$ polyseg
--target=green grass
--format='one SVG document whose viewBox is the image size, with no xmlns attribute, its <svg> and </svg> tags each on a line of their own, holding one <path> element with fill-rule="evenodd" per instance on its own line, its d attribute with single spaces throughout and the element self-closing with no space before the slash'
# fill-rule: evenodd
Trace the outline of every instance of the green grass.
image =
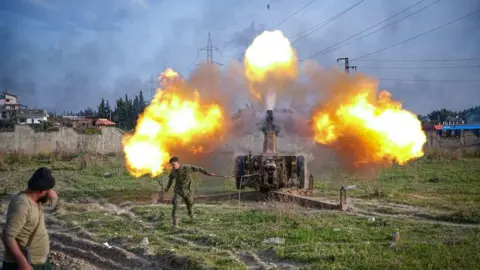
<svg viewBox="0 0 480 270">
<path fill-rule="evenodd" d="M 357 189 L 348 192 L 349 197 L 364 199 L 373 199 L 383 202 L 397 203 L 428 208 L 434 210 L 443 210 L 452 212 L 451 216 L 440 216 L 439 219 L 457 221 L 462 221 L 470 223 L 480 223 L 480 187 L 479 183 L 480 177 L 480 159 L 476 158 L 456 160 L 435 160 L 424 158 L 403 166 L 396 165 L 378 172 L 378 176 L 367 178 L 356 177 L 337 171 L 330 173 L 315 172 L 315 168 L 311 169 L 317 175 L 315 185 L 318 194 L 328 197 L 336 198 L 341 185 L 356 185 Z"/>
<path fill-rule="evenodd" d="M 88 230 L 97 233 L 98 241 L 108 241 L 114 237 L 128 237 L 138 242 L 144 237 L 148 237 L 150 241 L 157 242 L 159 250 L 174 249 L 198 259 L 203 257 L 203 264 L 220 269 L 243 269 L 239 263 L 231 259 L 225 251 L 241 251 L 260 252 L 272 249 L 277 259 L 293 261 L 297 264 L 315 269 L 388 269 L 395 265 L 402 269 L 474 269 L 480 262 L 480 228 L 460 228 L 400 220 L 377 218 L 374 223 L 365 218 L 334 212 L 320 212 L 307 214 L 298 212 L 282 215 L 268 209 L 260 209 L 254 205 L 244 205 L 237 208 L 234 204 L 228 207 L 196 207 L 198 218 L 195 224 L 187 223 L 185 207 L 180 209 L 182 231 L 170 230 L 170 206 L 137 207 L 132 210 L 138 218 L 127 223 L 124 218 L 101 214 L 81 213 L 66 216 L 65 220 L 75 220 L 76 224 L 83 223 Z M 185 239 L 207 248 L 199 250 L 170 241 L 171 237 Z M 401 239 L 395 248 L 388 247 L 391 234 L 396 231 L 400 231 Z M 263 239 L 278 237 L 285 239 L 285 244 L 280 245 L 263 244 Z M 153 229 L 145 229 L 140 221 L 154 224 Z"/>
<path fill-rule="evenodd" d="M 160 191 L 160 186 L 158 181 L 163 181 L 166 188 L 168 177 L 157 177 L 153 179 L 148 176 L 137 178 L 131 176 L 125 168 L 121 159 L 113 157 L 99 158 L 101 157 L 89 157 L 86 168 L 82 170 L 78 170 L 81 162 L 80 157 L 73 158 L 69 161 L 57 161 L 49 157 L 42 156 L 36 159 L 26 159 L 15 157 L 11 158 L 7 157 L 8 165 L 4 170 L 0 171 L 0 180 L 4 189 L 9 193 L 16 192 L 25 188 L 29 179 L 37 167 L 45 166 L 52 169 L 52 173 L 56 179 L 56 190 L 61 193 L 62 198 L 68 200 L 79 197 L 106 198 L 113 202 L 120 202 L 128 200 L 137 201 L 150 201 L 152 193 Z M 213 178 L 197 174 L 194 177 L 193 189 L 196 194 L 208 194 L 234 191 L 234 185 L 233 180 L 222 178 Z M 230 172 L 220 170 L 219 174 L 230 174 Z M 104 177 L 104 173 L 111 173 L 112 177 Z"/>
<path fill-rule="evenodd" d="M 86 168 L 79 171 L 80 156 L 62 160 L 49 157 L 32 159 L 12 159 L 0 172 L 1 185 L 10 193 L 24 189 L 33 171 L 40 166 L 51 167 L 57 180 L 57 189 L 61 198 L 68 202 L 65 207 L 65 213 L 57 217 L 74 226 L 80 226 L 93 233 L 97 241 L 113 243 L 127 242 L 133 248 L 145 237 L 149 238 L 151 252 L 164 255 L 173 253 L 187 256 L 189 269 L 245 269 L 245 265 L 230 255 L 238 251 L 255 253 L 309 269 L 475 269 L 480 263 L 480 227 L 452 226 L 386 217 L 370 222 L 368 218 L 339 212 L 307 212 L 296 206 L 279 203 L 241 203 L 235 202 L 212 206 L 200 205 L 196 207 L 198 221 L 193 224 L 188 223 L 185 207 L 180 208 L 180 230 L 171 230 L 171 205 L 147 206 L 137 206 L 131 210 L 135 216 L 120 215 L 93 207 L 90 203 L 79 203 L 75 199 L 87 197 L 118 203 L 126 201 L 148 202 L 159 189 L 158 180 L 145 177 L 137 179 L 128 174 L 119 158 L 111 157 L 89 157 Z M 403 166 L 395 166 L 379 171 L 377 176 L 368 178 L 355 177 L 338 170 L 326 171 L 311 164 L 318 196 L 337 199 L 340 185 L 358 185 L 357 189 L 348 192 L 349 196 L 359 200 L 358 207 L 392 215 L 409 213 L 410 209 L 400 209 L 368 204 L 372 202 L 403 204 L 427 210 L 416 215 L 435 221 L 480 224 L 480 159 L 438 160 L 424 158 Z M 197 176 L 193 187 L 198 195 L 234 191 L 232 179 Z M 221 156 L 209 164 L 196 163 L 220 174 L 231 174 L 230 158 Z M 388 246 L 393 231 L 399 231 L 402 238 L 394 249 Z M 263 240 L 272 237 L 284 238 L 285 243 L 281 245 L 264 244 Z M 112 177 L 104 177 L 105 172 L 111 173 Z"/>
</svg>

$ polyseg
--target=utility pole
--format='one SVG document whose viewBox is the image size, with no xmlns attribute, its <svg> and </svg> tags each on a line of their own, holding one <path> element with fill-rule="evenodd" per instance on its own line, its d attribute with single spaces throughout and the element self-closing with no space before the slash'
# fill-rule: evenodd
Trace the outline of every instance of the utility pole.
<svg viewBox="0 0 480 270">
<path fill-rule="evenodd" d="M 154 74 L 151 74 L 149 84 L 150 90 L 149 88 L 150 92 L 150 96 L 151 98 L 149 99 L 153 100 L 155 91 L 155 81 L 153 75 Z"/>
<path fill-rule="evenodd" d="M 350 69 L 352 69 L 356 70 L 357 68 L 357 66 L 350 66 L 349 63 L 349 58 L 347 57 L 343 58 L 337 58 L 337 64 L 338 62 L 343 60 L 344 62 L 344 64 L 345 72 L 348 73 L 350 72 Z"/>
<path fill-rule="evenodd" d="M 211 69 L 212 67 L 212 76 L 210 80 L 210 84 L 208 92 L 215 88 L 214 81 L 215 81 L 215 77 L 213 71 L 213 64 L 217 64 L 218 65 L 223 66 L 222 64 L 214 61 L 213 56 L 213 52 L 214 50 L 221 53 L 220 49 L 219 49 L 212 44 L 211 34 L 209 31 L 208 35 L 207 46 L 200 49 L 198 50 L 201 51 L 206 51 L 207 57 L 207 64 Z"/>
</svg>

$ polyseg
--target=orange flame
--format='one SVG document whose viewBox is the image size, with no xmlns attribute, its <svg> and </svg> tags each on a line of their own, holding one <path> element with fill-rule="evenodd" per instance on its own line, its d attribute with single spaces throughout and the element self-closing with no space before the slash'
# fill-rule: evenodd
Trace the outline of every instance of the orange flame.
<svg viewBox="0 0 480 270">
<path fill-rule="evenodd" d="M 149 174 L 153 177 L 160 175 L 163 171 L 171 156 L 171 152 L 181 148 L 193 154 L 203 153 L 207 147 L 222 139 L 224 128 L 224 112 L 218 104 L 207 104 L 201 102 L 199 93 L 188 88 L 174 70 L 168 69 L 158 78 L 165 87 L 163 91 L 159 89 L 151 103 L 139 117 L 136 125 L 134 134 L 125 134 L 122 141 L 128 170 L 133 176 L 138 177 Z"/>
<path fill-rule="evenodd" d="M 280 30 L 274 31 L 266 31 L 256 37 L 247 49 L 245 53 L 244 61 L 245 75 L 250 83 L 249 89 L 251 94 L 261 102 L 266 91 L 270 87 L 277 88 L 282 86 L 282 82 L 294 80 L 297 76 L 297 61 L 295 52 L 291 46 L 289 41 Z"/>
<path fill-rule="evenodd" d="M 345 76 L 345 80 L 337 81 L 330 96 L 323 102 L 324 106 L 316 110 L 313 115 L 314 140 L 319 143 L 333 146 L 339 153 L 341 157 L 356 168 L 365 165 L 396 161 L 400 166 L 412 159 L 423 156 L 423 146 L 426 141 L 426 136 L 421 127 L 421 123 L 415 115 L 403 109 L 400 103 L 392 100 L 389 92 L 381 91 L 377 97 L 376 83 L 366 78 L 357 76 Z"/>
</svg>

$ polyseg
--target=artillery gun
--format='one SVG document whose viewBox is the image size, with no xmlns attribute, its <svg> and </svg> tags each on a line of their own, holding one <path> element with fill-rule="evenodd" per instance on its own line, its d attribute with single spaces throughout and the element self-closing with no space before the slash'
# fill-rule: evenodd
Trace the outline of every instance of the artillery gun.
<svg viewBox="0 0 480 270">
<path fill-rule="evenodd" d="M 277 137 L 281 130 L 279 126 L 274 123 L 274 118 L 272 109 L 266 112 L 266 118 L 261 129 L 264 135 L 263 153 L 258 155 L 252 155 L 251 151 L 246 155 L 236 156 L 234 171 L 236 185 L 236 189 L 253 188 L 262 192 L 266 192 L 273 191 L 285 188 L 311 189 L 313 184 L 308 173 L 305 157 L 301 155 L 296 156 L 278 155 Z"/>
</svg>

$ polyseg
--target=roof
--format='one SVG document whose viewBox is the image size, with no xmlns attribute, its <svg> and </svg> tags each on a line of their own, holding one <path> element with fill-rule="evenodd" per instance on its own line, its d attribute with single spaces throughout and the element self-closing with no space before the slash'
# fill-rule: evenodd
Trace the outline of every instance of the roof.
<svg viewBox="0 0 480 270">
<path fill-rule="evenodd" d="M 48 117 L 48 113 L 46 110 L 40 109 L 19 109 L 17 115 L 18 117 L 31 118 L 39 118 Z"/>
<path fill-rule="evenodd" d="M 442 129 L 442 125 L 436 125 L 428 123 L 424 123 L 423 125 L 422 123 L 422 128 L 425 132 L 426 131 L 441 130 Z"/>
<path fill-rule="evenodd" d="M 107 126 L 111 125 L 115 125 L 117 124 L 107 119 L 101 118 L 97 120 L 96 119 L 95 125 L 103 125 Z"/>
<path fill-rule="evenodd" d="M 446 121 L 451 121 L 453 122 L 458 121 L 463 121 L 463 119 L 457 116 L 458 117 L 451 116 L 447 116 L 446 119 Z"/>
<path fill-rule="evenodd" d="M 442 126 L 442 130 L 465 130 L 480 129 L 480 124 L 463 124 L 461 125 L 444 125 Z"/>
<path fill-rule="evenodd" d="M 5 99 L 6 95 L 12 96 L 18 98 L 18 96 L 16 95 L 11 94 L 5 91 L 1 93 L 0 94 L 0 99 Z"/>
<path fill-rule="evenodd" d="M 86 118 L 76 118 L 76 120 L 78 120 L 80 122 L 85 122 L 92 121 L 92 119 Z"/>
</svg>

